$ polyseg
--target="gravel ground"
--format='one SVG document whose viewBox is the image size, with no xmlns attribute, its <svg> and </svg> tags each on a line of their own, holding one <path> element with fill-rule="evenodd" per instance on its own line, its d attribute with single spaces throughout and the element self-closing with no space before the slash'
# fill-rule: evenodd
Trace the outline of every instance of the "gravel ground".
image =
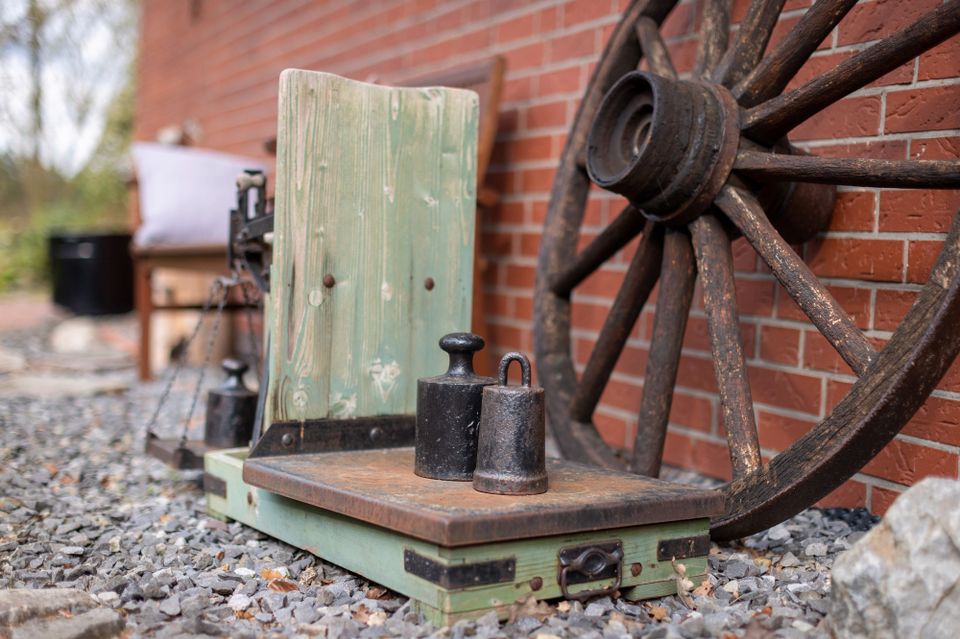
<svg viewBox="0 0 960 639">
<path fill-rule="evenodd" d="M 128 369 L 129 391 L 75 398 L 0 396 L 0 588 L 70 587 L 88 591 L 126 616 L 129 636 L 166 637 L 189 635 L 371 637 L 592 637 L 782 637 L 823 636 L 817 626 L 829 609 L 830 569 L 836 554 L 848 548 L 875 520 L 862 511 L 806 511 L 772 529 L 732 545 L 713 546 L 710 559 L 711 575 L 683 596 L 636 603 L 615 599 L 517 606 L 513 622 L 499 625 L 492 615 L 442 630 L 420 622 L 404 598 L 239 524 L 226 524 L 207 517 L 197 476 L 175 472 L 142 454 L 144 428 L 162 385 L 136 385 Z M 0 347 L 32 358 L 43 351 L 50 324 L 28 332 L 0 334 Z M 186 374 L 161 422 L 161 430 L 172 432 L 189 399 L 191 376 Z M 681 480 L 708 481 L 678 472 Z"/>
</svg>

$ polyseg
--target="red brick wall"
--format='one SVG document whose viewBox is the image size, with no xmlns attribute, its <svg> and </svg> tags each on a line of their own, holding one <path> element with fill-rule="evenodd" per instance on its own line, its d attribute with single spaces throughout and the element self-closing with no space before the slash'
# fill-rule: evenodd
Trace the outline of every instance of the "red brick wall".
<svg viewBox="0 0 960 639">
<path fill-rule="evenodd" d="M 394 77 L 435 70 L 501 53 L 507 58 L 507 77 L 491 179 L 503 192 L 502 203 L 484 218 L 482 244 L 491 264 L 485 286 L 495 350 L 532 349 L 532 292 L 539 239 L 556 160 L 592 69 L 625 0 L 460 0 L 305 1 L 145 0 L 137 136 L 151 139 L 160 127 L 192 119 L 201 126 L 200 145 L 246 154 L 262 154 L 262 142 L 275 132 L 277 74 L 286 66 L 324 70 L 360 79 Z M 860 326 L 878 345 L 888 339 L 926 278 L 960 198 L 956 191 L 928 192 L 843 188 L 829 232 L 803 247 L 802 254 Z M 777 285 L 751 249 L 741 240 L 735 243 L 740 313 L 762 443 L 768 454 L 780 450 L 830 411 L 853 381 L 849 370 Z M 820 155 L 886 158 L 957 158 L 960 149 L 960 39 L 954 38 L 832 107 L 796 130 L 793 138 Z M 828 499 L 832 504 L 865 504 L 882 513 L 901 489 L 930 474 L 957 477 L 960 446 L 960 365 L 955 365 L 933 396 L 900 436 L 858 475 Z M 699 293 L 688 328 L 666 455 L 667 461 L 725 477 L 729 470 Z M 821 72 L 939 4 L 940 0 L 865 0 L 853 9 L 802 71 L 800 81 Z M 632 443 L 652 316 L 651 308 L 642 315 L 596 415 L 604 436 L 617 447 Z M 582 367 L 626 266 L 621 255 L 586 282 L 575 300 L 576 359 Z M 700 2 L 682 1 L 664 27 L 680 71 L 691 67 Z M 599 194 L 591 199 L 585 235 L 596 234 L 619 210 L 619 200 Z M 811 1 L 789 0 L 774 38 L 782 37 Z M 736 0 L 733 15 L 739 21 L 749 2 Z"/>
</svg>

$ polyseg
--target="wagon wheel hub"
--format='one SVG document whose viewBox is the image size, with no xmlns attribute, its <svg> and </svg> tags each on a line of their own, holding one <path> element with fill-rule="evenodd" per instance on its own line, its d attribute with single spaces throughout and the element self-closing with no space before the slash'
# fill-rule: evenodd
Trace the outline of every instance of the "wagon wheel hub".
<svg viewBox="0 0 960 639">
<path fill-rule="evenodd" d="M 637 71 L 625 75 L 607 92 L 592 124 L 587 151 L 587 168 L 593 181 L 603 188 L 625 196 L 651 220 L 675 225 L 688 223 L 706 211 L 731 173 L 740 140 L 737 103 L 727 88 L 717 84 L 668 78 L 651 73 Z"/>
</svg>

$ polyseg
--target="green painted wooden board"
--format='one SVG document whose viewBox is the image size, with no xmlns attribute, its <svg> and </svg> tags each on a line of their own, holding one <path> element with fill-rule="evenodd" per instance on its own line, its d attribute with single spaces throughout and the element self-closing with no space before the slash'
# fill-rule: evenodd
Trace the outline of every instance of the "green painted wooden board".
<svg viewBox="0 0 960 639">
<path fill-rule="evenodd" d="M 242 464 L 248 452 L 245 448 L 208 453 L 205 457 L 205 470 L 208 475 L 223 481 L 226 488 L 225 497 L 207 491 L 207 508 L 212 515 L 236 520 L 367 578 L 411 598 L 416 608 L 437 625 L 448 625 L 461 618 L 478 617 L 492 609 L 505 619 L 512 603 L 530 594 L 541 600 L 556 598 L 562 595 L 557 579 L 557 553 L 561 547 L 620 539 L 624 552 L 622 593 L 628 599 L 639 599 L 675 593 L 675 580 L 671 563 L 657 560 L 658 541 L 708 534 L 709 520 L 705 518 L 521 540 L 479 544 L 452 548 L 438 545 L 286 498 L 244 483 L 242 479 Z M 446 566 L 515 558 L 515 575 L 509 582 L 473 587 L 448 589 L 405 571 L 403 555 L 406 549 Z M 707 556 L 684 558 L 688 576 L 696 582 L 707 569 Z M 544 585 L 534 592 L 530 581 L 540 576 Z M 639 574 L 633 575 L 629 568 L 634 563 L 642 565 Z M 581 588 L 594 588 L 602 584 L 584 584 Z"/>
<path fill-rule="evenodd" d="M 326 73 L 286 69 L 280 78 L 273 262 L 268 320 L 271 341 L 266 421 L 295 420 L 414 413 L 417 378 L 442 373 L 447 359 L 436 343 L 443 333 L 470 329 L 476 178 L 478 99 L 474 92 L 447 88 L 395 88 L 357 82 Z"/>
</svg>

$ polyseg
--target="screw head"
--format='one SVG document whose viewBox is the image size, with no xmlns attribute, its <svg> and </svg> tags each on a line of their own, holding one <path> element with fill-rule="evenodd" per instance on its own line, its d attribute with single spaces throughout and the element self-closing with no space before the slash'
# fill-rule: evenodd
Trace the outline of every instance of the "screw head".
<svg viewBox="0 0 960 639">
<path fill-rule="evenodd" d="M 281 444 L 286 447 L 292 446 L 294 439 L 293 441 L 293 436 L 289 433 L 285 433 L 281 438 Z"/>
<path fill-rule="evenodd" d="M 433 278 L 428 276 L 425 280 L 424 285 L 426 290 L 429 291 L 433 290 L 435 286 L 435 282 Z"/>
<path fill-rule="evenodd" d="M 378 426 L 375 426 L 369 430 L 369 437 L 372 442 L 376 442 L 379 441 L 383 434 L 382 428 Z"/>
<path fill-rule="evenodd" d="M 543 579 L 539 576 L 534 576 L 530 581 L 530 586 L 533 591 L 538 591 L 542 588 L 543 584 Z"/>
<path fill-rule="evenodd" d="M 322 278 L 323 285 L 327 288 L 332 288 L 336 284 L 336 280 L 332 274 L 327 274 Z"/>
<path fill-rule="evenodd" d="M 633 563 L 630 567 L 631 575 L 635 577 L 640 575 L 642 571 L 642 564 L 638 563 Z"/>
</svg>

